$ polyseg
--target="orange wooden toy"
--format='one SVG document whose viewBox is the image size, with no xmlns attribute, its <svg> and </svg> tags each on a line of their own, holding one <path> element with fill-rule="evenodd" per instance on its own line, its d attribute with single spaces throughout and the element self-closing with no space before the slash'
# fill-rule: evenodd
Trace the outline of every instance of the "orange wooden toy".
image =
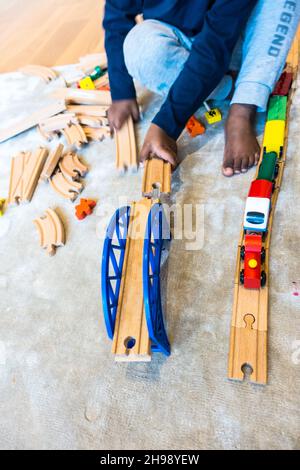
<svg viewBox="0 0 300 470">
<path fill-rule="evenodd" d="M 192 116 L 189 120 L 186 125 L 186 128 L 191 138 L 192 137 L 193 138 L 199 135 L 204 134 L 206 130 L 204 125 L 194 116 Z"/>
<path fill-rule="evenodd" d="M 76 217 L 80 220 L 82 220 L 87 217 L 87 216 L 92 214 L 93 210 L 96 205 L 96 201 L 87 199 L 81 199 L 79 205 L 75 206 L 75 213 Z"/>
</svg>

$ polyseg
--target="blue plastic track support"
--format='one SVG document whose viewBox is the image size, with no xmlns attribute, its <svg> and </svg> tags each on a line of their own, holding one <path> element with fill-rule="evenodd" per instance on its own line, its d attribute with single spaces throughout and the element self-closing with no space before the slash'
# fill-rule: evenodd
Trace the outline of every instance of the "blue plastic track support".
<svg viewBox="0 0 300 470">
<path fill-rule="evenodd" d="M 118 302 L 126 244 L 129 221 L 130 207 L 125 206 L 117 210 L 111 220 L 107 229 L 103 247 L 101 274 L 101 285 L 103 312 L 107 333 L 110 339 L 113 338 Z"/>
<path fill-rule="evenodd" d="M 168 356 L 170 355 L 170 346 L 164 325 L 161 301 L 160 278 L 160 271 L 161 255 L 164 243 L 170 240 L 169 230 L 161 204 L 154 204 L 151 209 L 148 218 L 146 229 L 143 252 L 143 287 L 145 312 L 149 336 L 152 342 L 152 351 L 159 351 Z"/>
</svg>

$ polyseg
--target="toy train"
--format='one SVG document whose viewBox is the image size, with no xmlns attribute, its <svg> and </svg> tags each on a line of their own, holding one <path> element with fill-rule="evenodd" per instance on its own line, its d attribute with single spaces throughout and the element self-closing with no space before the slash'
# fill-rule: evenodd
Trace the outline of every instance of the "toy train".
<svg viewBox="0 0 300 470">
<path fill-rule="evenodd" d="M 278 175 L 280 162 L 282 158 L 284 145 L 287 109 L 287 96 L 277 95 L 272 95 L 269 102 L 267 120 L 265 130 L 263 146 L 263 156 L 258 170 L 257 177 L 251 184 L 246 203 L 243 226 L 245 235 L 244 240 L 244 244 L 241 248 L 241 258 L 244 262 L 244 267 L 240 272 L 240 282 L 248 289 L 259 289 L 266 285 L 267 278 L 263 266 L 265 259 L 265 249 L 263 245 L 268 229 L 269 216 L 272 209 L 271 204 L 272 196 L 273 192 L 276 187 L 276 179 Z M 280 89 L 288 92 L 284 82 Z M 291 82 L 289 79 L 289 86 Z"/>
</svg>

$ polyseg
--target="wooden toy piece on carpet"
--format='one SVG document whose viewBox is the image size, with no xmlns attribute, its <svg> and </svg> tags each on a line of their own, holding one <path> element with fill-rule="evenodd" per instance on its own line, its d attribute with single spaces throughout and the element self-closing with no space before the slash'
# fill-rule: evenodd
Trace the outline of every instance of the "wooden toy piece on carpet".
<svg viewBox="0 0 300 470">
<path fill-rule="evenodd" d="M 65 242 L 65 230 L 62 222 L 57 213 L 53 210 L 49 208 L 45 211 L 45 215 L 33 221 L 39 233 L 40 239 L 40 246 L 45 249 L 46 249 L 48 254 L 52 257 L 56 252 L 56 247 L 64 246 Z"/>
<path fill-rule="evenodd" d="M 111 132 L 109 127 L 104 127 L 96 128 L 88 126 L 83 126 L 83 129 L 86 136 L 88 140 L 101 142 L 102 141 L 107 137 L 111 137 Z"/>
<path fill-rule="evenodd" d="M 204 125 L 194 116 L 192 116 L 189 120 L 186 125 L 186 128 L 191 138 L 193 138 L 199 135 L 201 135 L 205 133 L 206 129 Z"/>
<path fill-rule="evenodd" d="M 57 171 L 54 175 L 50 180 L 50 184 L 53 190 L 63 197 L 70 200 L 70 201 L 74 201 L 77 197 L 79 193 L 83 190 L 83 184 L 79 182 L 69 180 L 61 171 Z"/>
<path fill-rule="evenodd" d="M 145 161 L 145 163 L 142 186 L 142 192 L 143 196 L 149 197 L 153 197 L 153 192 L 156 190 L 162 193 L 169 194 L 171 191 L 171 164 L 157 157 L 153 157 Z"/>
<path fill-rule="evenodd" d="M 41 179 L 45 181 L 49 179 L 51 177 L 55 170 L 62 155 L 64 148 L 63 144 L 59 144 L 58 147 L 53 150 L 49 155 L 47 159 L 41 174 Z"/>
<path fill-rule="evenodd" d="M 80 204 L 75 207 L 75 214 L 78 219 L 81 220 L 85 219 L 87 216 L 92 214 L 93 210 L 96 205 L 96 201 L 88 199 L 80 199 Z"/>
<path fill-rule="evenodd" d="M 87 166 L 84 165 L 79 159 L 77 155 L 77 154 L 69 152 L 65 155 L 62 158 L 59 163 L 59 167 L 61 171 L 64 175 L 65 176 L 73 180 L 74 181 L 78 180 L 79 176 L 83 177 L 87 174 L 88 170 Z"/>
<path fill-rule="evenodd" d="M 88 142 L 87 138 L 84 132 L 82 127 L 78 124 L 72 124 L 67 126 L 61 131 L 66 139 L 68 144 L 70 145 L 74 145 L 78 148 L 79 148 L 84 144 Z"/>
<path fill-rule="evenodd" d="M 89 90 L 95 90 L 95 86 L 93 80 L 89 76 L 84 78 L 79 81 L 79 87 L 80 89 Z"/>
<path fill-rule="evenodd" d="M 15 157 L 12 158 L 11 165 L 10 183 L 9 188 L 8 204 L 27 202 L 31 200 L 37 185 L 43 167 L 48 153 L 47 149 L 43 148 L 39 148 L 34 154 L 22 152 Z"/>
<path fill-rule="evenodd" d="M 137 159 L 136 139 L 135 138 L 134 125 L 132 117 L 130 116 L 123 125 L 121 129 L 115 131 L 116 149 L 116 163 L 117 169 L 125 171 L 129 169 L 137 169 L 138 164 Z"/>
<path fill-rule="evenodd" d="M 48 67 L 37 65 L 28 65 L 19 69 L 19 71 L 27 75 L 37 76 L 44 80 L 47 83 L 51 81 L 56 79 L 58 77 L 58 73 L 52 69 Z"/>
<path fill-rule="evenodd" d="M 215 108 L 214 109 L 210 108 L 210 107 L 206 101 L 203 102 L 205 103 L 203 103 L 207 111 L 205 114 L 205 117 L 208 123 L 209 124 L 213 124 L 218 122 L 222 120 L 222 115 L 219 109 Z"/>
</svg>

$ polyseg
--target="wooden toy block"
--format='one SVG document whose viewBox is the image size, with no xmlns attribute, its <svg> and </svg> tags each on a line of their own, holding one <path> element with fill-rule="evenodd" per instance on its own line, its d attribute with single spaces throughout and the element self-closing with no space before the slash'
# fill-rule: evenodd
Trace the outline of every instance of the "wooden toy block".
<svg viewBox="0 0 300 470">
<path fill-rule="evenodd" d="M 56 252 L 56 247 L 64 246 L 65 242 L 65 230 L 62 222 L 57 213 L 53 210 L 49 208 L 45 211 L 45 215 L 33 221 L 39 233 L 40 241 L 40 246 L 45 249 L 46 249 L 48 254 L 52 257 Z"/>
<path fill-rule="evenodd" d="M 97 65 L 94 69 L 92 73 L 90 75 L 90 79 L 91 77 L 92 81 L 96 81 L 97 79 L 101 79 L 100 78 L 103 74 L 104 73 L 99 65 Z"/>
<path fill-rule="evenodd" d="M 125 253 L 119 297 L 112 349 L 116 361 L 151 361 L 151 349 L 144 309 L 143 286 L 142 265 L 143 267 L 143 251 L 144 235 L 148 216 L 152 203 L 150 199 L 145 198 L 140 201 L 132 203 Z"/>
<path fill-rule="evenodd" d="M 0 216 L 1 218 L 4 214 L 4 208 L 6 203 L 6 199 L 0 199 Z"/>
<path fill-rule="evenodd" d="M 80 199 L 80 204 L 76 206 L 75 207 L 75 214 L 77 218 L 77 219 L 82 220 L 86 218 L 87 216 L 92 214 L 93 210 L 96 205 L 96 201 L 88 199 Z"/>
<path fill-rule="evenodd" d="M 137 169 L 138 165 L 137 158 L 137 153 L 135 136 L 134 127 L 133 121 L 131 115 L 124 124 L 120 130 L 115 130 L 116 152 L 116 165 L 117 169 L 125 171 L 129 169 Z"/>
<path fill-rule="evenodd" d="M 14 125 L 0 131 L 0 143 L 1 143 L 31 128 L 37 126 L 41 122 L 50 117 L 62 112 L 66 110 L 66 106 L 64 100 L 60 100 L 55 102 L 48 106 L 35 112 L 31 113 L 29 117 L 21 120 Z"/>
<path fill-rule="evenodd" d="M 79 81 L 79 86 L 81 89 L 88 90 L 94 90 L 95 88 L 94 82 L 93 81 L 91 77 L 85 77 Z"/>
<path fill-rule="evenodd" d="M 142 186 L 142 192 L 143 196 L 151 197 L 153 195 L 153 191 L 157 190 L 161 193 L 169 194 L 171 191 L 171 164 L 156 157 L 146 160 L 144 170 Z"/>
<path fill-rule="evenodd" d="M 222 116 L 220 110 L 216 108 L 215 108 L 208 111 L 205 113 L 205 117 L 207 121 L 210 125 L 218 122 L 222 120 Z"/>
<path fill-rule="evenodd" d="M 78 195 L 83 189 L 83 184 L 79 182 L 71 181 L 67 178 L 64 175 L 61 171 L 57 171 L 50 179 L 50 184 L 54 191 L 61 196 L 72 201 L 76 199 Z"/>
<path fill-rule="evenodd" d="M 74 181 L 78 180 L 79 176 L 84 177 L 88 171 L 88 168 L 81 162 L 76 154 L 70 152 L 63 156 L 59 162 L 59 167 L 64 176 L 69 178 Z"/>
<path fill-rule="evenodd" d="M 206 130 L 204 125 L 194 116 L 192 116 L 189 120 L 187 124 L 186 123 L 186 128 L 191 138 L 193 138 L 199 135 L 200 135 L 204 134 Z"/>
<path fill-rule="evenodd" d="M 273 152 L 277 152 L 278 157 L 282 151 L 285 134 L 285 120 L 273 120 L 266 122 L 265 130 L 263 142 L 263 147 L 267 153 Z"/>
<path fill-rule="evenodd" d="M 52 175 L 54 172 L 63 153 L 64 147 L 62 144 L 59 144 L 56 149 L 53 150 L 49 155 L 43 168 L 40 178 L 45 181 L 49 179 Z"/>
<path fill-rule="evenodd" d="M 25 153 L 23 152 L 12 158 L 11 165 L 10 183 L 9 188 L 8 204 L 27 202 L 31 200 L 34 192 L 38 183 L 38 181 L 48 153 L 47 149 L 43 148 L 39 148 L 33 155 L 29 152 Z"/>
<path fill-rule="evenodd" d="M 28 65 L 19 69 L 19 71 L 27 75 L 37 76 L 44 80 L 47 83 L 51 81 L 56 79 L 58 77 L 58 73 L 54 70 L 48 67 L 37 65 Z"/>
</svg>

